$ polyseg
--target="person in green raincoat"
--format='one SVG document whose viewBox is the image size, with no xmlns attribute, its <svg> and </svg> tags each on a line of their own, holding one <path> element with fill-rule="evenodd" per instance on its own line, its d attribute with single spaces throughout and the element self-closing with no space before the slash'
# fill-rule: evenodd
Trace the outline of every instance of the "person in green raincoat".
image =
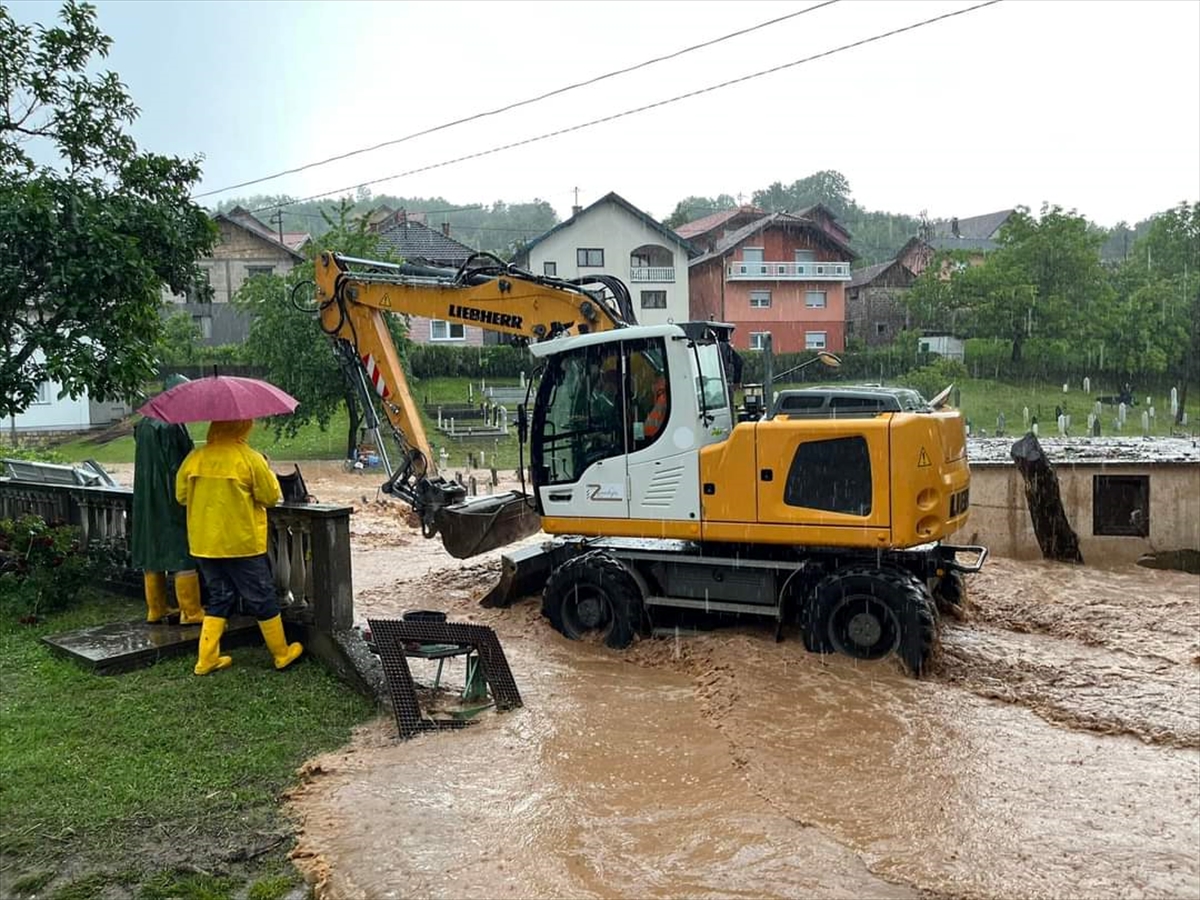
<svg viewBox="0 0 1200 900">
<path fill-rule="evenodd" d="M 204 618 L 199 577 L 196 563 L 189 553 L 186 513 L 175 501 L 175 480 L 179 467 L 194 446 L 186 427 L 152 418 L 143 418 L 135 428 L 135 460 L 131 546 L 133 566 L 142 570 L 148 622 L 161 622 L 174 613 L 167 603 L 167 575 L 175 572 L 175 595 L 178 602 L 181 624 L 201 624 Z M 167 379 L 167 389 L 188 380 L 177 375 Z"/>
</svg>

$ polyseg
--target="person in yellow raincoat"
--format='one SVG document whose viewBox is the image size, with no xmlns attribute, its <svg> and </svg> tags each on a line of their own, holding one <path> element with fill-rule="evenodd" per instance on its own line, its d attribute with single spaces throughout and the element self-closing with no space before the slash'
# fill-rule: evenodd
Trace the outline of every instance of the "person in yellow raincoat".
<svg viewBox="0 0 1200 900">
<path fill-rule="evenodd" d="M 219 642 L 239 595 L 245 612 L 254 616 L 277 669 L 283 669 L 302 654 L 302 644 L 286 642 L 278 598 L 267 558 L 267 509 L 281 500 L 280 484 L 263 456 L 247 444 L 252 421 L 214 421 L 209 428 L 206 445 L 192 451 L 182 463 L 175 482 L 176 500 L 187 507 L 187 523 L 190 554 L 197 560 L 209 591 L 201 633 L 195 675 L 205 675 L 232 665 L 232 658 L 220 655 Z"/>
</svg>

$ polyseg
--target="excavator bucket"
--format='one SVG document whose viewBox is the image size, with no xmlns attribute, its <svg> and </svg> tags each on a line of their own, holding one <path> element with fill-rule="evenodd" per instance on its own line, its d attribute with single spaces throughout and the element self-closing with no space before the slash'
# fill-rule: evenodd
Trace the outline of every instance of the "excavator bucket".
<svg viewBox="0 0 1200 900">
<path fill-rule="evenodd" d="M 501 576 L 499 581 L 479 602 L 482 607 L 508 607 L 521 598 L 541 593 L 550 574 L 572 555 L 569 547 L 560 542 L 548 541 L 539 545 L 520 548 L 504 554 L 501 558 Z"/>
<path fill-rule="evenodd" d="M 434 521 L 445 548 L 455 558 L 466 559 L 509 544 L 539 532 L 540 519 L 529 496 L 520 492 L 512 491 L 493 496 L 477 498 L 444 507 L 436 512 Z"/>
</svg>

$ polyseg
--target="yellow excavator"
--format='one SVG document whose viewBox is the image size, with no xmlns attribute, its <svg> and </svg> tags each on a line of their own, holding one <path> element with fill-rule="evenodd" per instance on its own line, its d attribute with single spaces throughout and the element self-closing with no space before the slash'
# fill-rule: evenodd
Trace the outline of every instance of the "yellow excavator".
<svg viewBox="0 0 1200 900">
<path fill-rule="evenodd" d="M 970 504 L 964 418 L 941 403 L 878 388 L 783 392 L 776 402 L 770 382 L 763 386 L 764 409 L 735 411 L 730 380 L 730 325 L 710 321 L 638 326 L 626 285 L 610 275 L 567 280 L 525 272 L 489 254 L 477 254 L 457 269 L 401 265 L 323 253 L 317 257 L 314 310 L 351 376 L 388 474 L 382 490 L 413 506 L 427 538 L 439 535 L 450 554 L 463 559 L 544 531 L 549 539 L 504 555 L 501 583 L 483 602 L 495 606 L 541 590 L 545 617 L 569 638 L 595 637 L 622 649 L 661 619 L 685 611 L 763 616 L 775 622 L 777 640 L 785 622 L 797 622 L 807 649 L 873 660 L 897 654 L 915 674 L 924 668 L 935 637 L 937 613 L 962 603 L 964 573 L 981 569 L 987 549 L 952 545 L 945 540 L 966 523 Z M 385 318 L 389 312 L 475 325 L 527 345 L 541 374 L 516 412 L 523 491 L 470 499 L 464 486 L 440 475 Z M 396 452 L 385 453 L 376 404 L 391 430 Z"/>
</svg>

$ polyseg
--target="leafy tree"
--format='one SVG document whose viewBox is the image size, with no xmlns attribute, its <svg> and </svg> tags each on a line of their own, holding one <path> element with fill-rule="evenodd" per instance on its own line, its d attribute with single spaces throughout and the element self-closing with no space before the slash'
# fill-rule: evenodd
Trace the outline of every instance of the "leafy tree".
<svg viewBox="0 0 1200 900">
<path fill-rule="evenodd" d="M 317 246 L 310 243 L 308 260 L 290 270 L 285 277 L 264 274 L 247 280 L 232 299 L 235 305 L 251 314 L 252 322 L 243 353 L 248 362 L 265 367 L 266 379 L 287 391 L 300 401 L 294 414 L 276 418 L 273 424 L 277 436 L 283 433 L 294 436 L 302 426 L 314 421 L 324 430 L 344 402 L 349 414 L 347 457 L 357 444 L 362 412 L 328 336 L 322 330 L 315 314 L 299 308 L 304 283 L 313 281 L 315 255 L 326 250 L 361 258 L 381 259 L 378 236 L 367 231 L 364 220 L 352 221 L 352 204 L 345 200 L 339 207 L 337 217 L 326 216 L 327 229 Z M 400 316 L 386 315 L 399 353 L 404 354 L 407 342 L 404 321 Z M 297 293 L 297 304 L 291 300 L 294 289 Z"/>
<path fill-rule="evenodd" d="M 1125 365 L 1135 360 L 1152 368 L 1136 370 L 1171 373 L 1181 384 L 1183 393 L 1178 414 L 1181 418 L 1189 383 L 1197 379 L 1200 360 L 1200 202 L 1190 204 L 1184 203 L 1153 218 L 1145 236 L 1135 243 L 1120 273 L 1119 321 L 1116 331 L 1128 339 L 1122 349 L 1130 358 Z"/>
<path fill-rule="evenodd" d="M 765 189 L 754 192 L 753 204 L 772 212 L 795 212 L 818 203 L 825 204 L 836 216 L 843 217 L 854 208 L 849 182 L 842 173 L 832 170 L 823 170 L 795 181 L 787 188 L 777 181 Z"/>
<path fill-rule="evenodd" d="M 1022 207 L 1012 215 L 999 236 L 1001 246 L 975 265 L 960 255 L 939 255 L 922 275 L 908 300 L 919 320 L 929 325 L 953 312 L 964 311 L 969 331 L 975 336 L 1011 340 L 1013 362 L 1021 362 L 1023 345 L 1031 335 L 1049 338 L 1073 337 L 1080 340 L 1105 333 L 1113 292 L 1097 251 L 1104 236 L 1091 227 L 1084 218 L 1055 206 L 1044 206 L 1038 219 Z"/>
<path fill-rule="evenodd" d="M 35 399 L 38 384 L 52 378 L 73 398 L 86 391 L 97 400 L 133 397 L 155 366 L 155 350 L 164 325 L 159 314 L 164 284 L 179 294 L 196 278 L 195 260 L 211 249 L 217 232 L 205 212 L 187 198 L 200 176 L 199 163 L 140 151 L 126 129 L 139 113 L 115 72 L 91 73 L 112 43 L 97 27 L 94 7 L 69 0 L 60 11 L 61 26 L 21 25 L 0 5 L 0 216 L 0 417 L 20 413 Z M 57 156 L 56 165 L 38 161 Z"/>
<path fill-rule="evenodd" d="M 158 346 L 158 361 L 160 365 L 192 365 L 197 357 L 197 346 L 202 336 L 200 330 L 188 312 L 178 312 L 169 317 L 166 322 Z"/>
</svg>

